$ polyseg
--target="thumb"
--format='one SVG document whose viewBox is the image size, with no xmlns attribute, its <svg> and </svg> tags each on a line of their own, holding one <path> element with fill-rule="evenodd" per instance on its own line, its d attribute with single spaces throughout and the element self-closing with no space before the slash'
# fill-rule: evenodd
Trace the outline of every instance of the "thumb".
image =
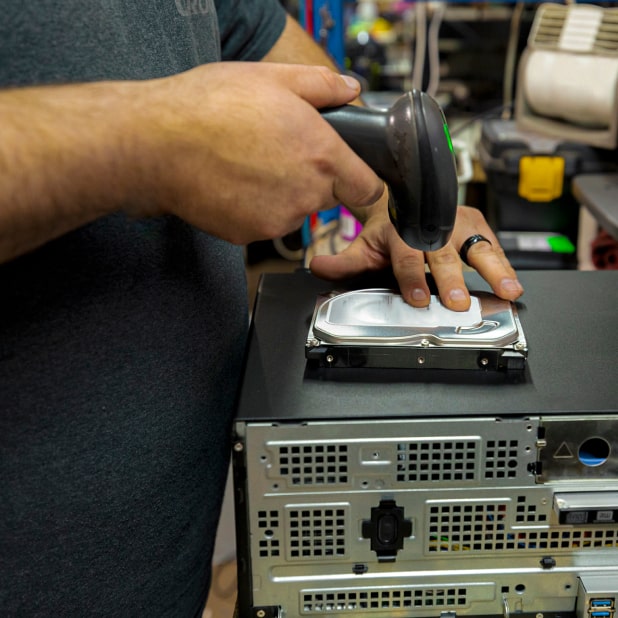
<svg viewBox="0 0 618 618">
<path fill-rule="evenodd" d="M 314 256 L 311 261 L 309 267 L 312 273 L 321 278 L 328 280 L 340 280 L 358 275 L 364 272 L 378 269 L 386 265 L 386 260 L 382 259 L 375 260 L 371 260 L 359 242 L 354 242 L 340 253 L 333 255 L 322 255 Z"/>
<path fill-rule="evenodd" d="M 316 108 L 334 107 L 346 104 L 358 97 L 361 91 L 360 83 L 352 77 L 339 74 L 324 66 L 290 65 L 283 65 L 285 73 L 284 78 L 289 89 Z"/>
</svg>

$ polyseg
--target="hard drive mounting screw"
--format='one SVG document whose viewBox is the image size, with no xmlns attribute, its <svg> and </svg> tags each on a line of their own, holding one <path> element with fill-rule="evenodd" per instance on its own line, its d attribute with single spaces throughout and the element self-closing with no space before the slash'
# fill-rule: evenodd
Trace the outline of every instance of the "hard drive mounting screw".
<svg viewBox="0 0 618 618">
<path fill-rule="evenodd" d="M 237 452 L 242 452 L 244 448 L 243 443 L 241 442 L 236 442 L 233 447 L 234 451 Z"/>
<path fill-rule="evenodd" d="M 266 614 L 267 613 L 263 610 L 258 610 L 256 613 L 257 618 L 265 618 Z"/>
<path fill-rule="evenodd" d="M 480 359 L 480 364 L 484 366 L 487 366 L 489 362 L 488 358 L 484 357 Z"/>
<path fill-rule="evenodd" d="M 334 356 L 332 355 L 327 355 L 326 357 L 326 361 L 330 364 L 332 364 L 334 360 Z"/>
<path fill-rule="evenodd" d="M 427 339 L 422 339 L 420 343 L 422 347 L 428 347 L 430 344 L 429 340 Z"/>
<path fill-rule="evenodd" d="M 525 348 L 525 346 L 523 342 L 519 342 L 515 344 L 515 348 L 518 350 L 521 350 Z"/>
<path fill-rule="evenodd" d="M 319 341 L 317 339 L 313 338 L 307 341 L 307 346 L 310 347 L 316 347 L 319 345 Z"/>
<path fill-rule="evenodd" d="M 422 365 L 423 364 L 425 363 L 425 358 L 421 356 L 422 357 L 418 357 L 417 362 Z"/>
<path fill-rule="evenodd" d="M 544 614 L 539 612 L 539 613 L 536 614 L 536 618 L 543 618 Z"/>
</svg>

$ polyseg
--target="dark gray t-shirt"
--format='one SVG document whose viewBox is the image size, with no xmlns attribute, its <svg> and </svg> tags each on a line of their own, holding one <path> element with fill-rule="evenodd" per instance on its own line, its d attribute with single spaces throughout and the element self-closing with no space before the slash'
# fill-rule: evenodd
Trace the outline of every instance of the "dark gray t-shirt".
<svg viewBox="0 0 618 618">
<path fill-rule="evenodd" d="M 208 586 L 213 540 L 228 462 L 230 425 L 248 322 L 242 250 L 198 231 L 173 217 L 134 221 L 120 214 L 96 221 L 0 267 L 0 616 L 199 616 Z M 227 59 L 257 60 L 273 45 L 284 27 L 285 15 L 276 0 L 179 0 L 39 0 L 35 2 L 0 1 L 0 86 L 110 79 L 144 79 L 172 74 L 205 62 Z M 199 101 L 182 100 L 179 105 L 199 105 Z"/>
</svg>

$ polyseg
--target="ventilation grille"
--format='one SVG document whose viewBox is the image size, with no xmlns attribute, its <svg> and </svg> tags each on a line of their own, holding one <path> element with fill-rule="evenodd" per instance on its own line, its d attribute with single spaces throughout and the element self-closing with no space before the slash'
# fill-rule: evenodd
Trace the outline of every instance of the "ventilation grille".
<svg viewBox="0 0 618 618">
<path fill-rule="evenodd" d="M 406 440 L 396 443 L 396 460 L 388 472 L 393 475 L 393 482 L 418 485 L 441 483 L 449 485 L 466 483 L 477 484 L 483 481 L 513 481 L 526 474 L 526 456 L 521 451 L 520 441 L 501 436 L 485 442 L 478 437 L 468 438 L 436 437 Z M 272 466 L 267 473 L 270 478 L 283 479 L 290 489 L 304 491 L 310 488 L 331 487 L 349 487 L 358 471 L 358 462 L 362 454 L 358 452 L 358 446 L 343 443 L 317 444 L 286 444 L 275 447 Z"/>
<path fill-rule="evenodd" d="M 425 441 L 421 442 L 399 443 L 397 447 L 397 482 L 414 482 L 474 481 L 476 477 L 477 441 Z"/>
<path fill-rule="evenodd" d="M 540 550 L 550 549 L 555 550 L 565 550 L 569 551 L 587 549 L 618 548 L 618 530 L 609 528 L 603 529 L 592 529 L 575 530 L 571 529 L 542 531 L 538 532 L 517 532 L 516 536 L 517 544 L 517 549 Z"/>
<path fill-rule="evenodd" d="M 484 479 L 496 479 L 517 478 L 518 454 L 518 440 L 491 440 L 487 442 Z"/>
<path fill-rule="evenodd" d="M 479 445 L 478 441 L 470 440 L 431 441 L 402 443 L 397 444 L 397 481 L 414 483 L 425 482 L 437 482 L 468 481 L 472 482 L 477 480 L 477 464 Z M 487 440 L 483 468 L 484 480 L 513 479 L 518 477 L 519 454 L 519 440 Z"/>
<path fill-rule="evenodd" d="M 517 524 L 530 524 L 547 523 L 547 515 L 544 513 L 538 512 L 536 504 L 527 503 L 525 496 L 518 496 L 516 503 L 516 511 L 515 520 Z"/>
<path fill-rule="evenodd" d="M 280 542 L 276 535 L 280 525 L 280 520 L 279 511 L 272 510 L 270 511 L 259 511 L 257 523 L 261 536 L 258 543 L 258 552 L 260 557 L 276 557 L 280 556 Z"/>
<path fill-rule="evenodd" d="M 327 508 L 315 508 L 292 509 L 288 512 L 289 526 L 289 542 L 288 559 L 293 560 L 299 560 L 333 558 L 346 557 L 346 531 L 348 527 L 346 523 L 346 509 L 341 507 Z"/>
<path fill-rule="evenodd" d="M 588 549 L 618 548 L 618 528 L 571 528 L 555 527 L 544 530 L 525 530 L 512 528 L 507 522 L 514 519 L 518 526 L 526 524 L 535 525 L 547 523 L 547 514 L 538 512 L 535 505 L 526 503 L 524 496 L 519 496 L 516 503 L 514 517 L 510 518 L 508 510 L 512 506 L 506 503 L 456 504 L 430 505 L 429 510 L 429 528 L 427 552 L 489 552 L 505 550 L 518 551 L 522 550 L 535 551 L 543 550 L 564 551 L 576 551 Z"/>
<path fill-rule="evenodd" d="M 467 589 L 458 587 L 452 588 L 394 589 L 364 589 L 360 591 L 343 591 L 339 592 L 309 591 L 301 591 L 301 606 L 303 614 L 331 615 L 338 612 L 361 611 L 379 611 L 416 608 L 421 609 L 426 608 L 437 609 L 446 608 L 453 609 L 467 605 Z"/>
<path fill-rule="evenodd" d="M 429 510 L 429 522 L 428 551 L 433 552 L 474 550 L 479 551 L 493 551 L 499 549 L 508 549 L 505 544 L 504 522 L 506 515 L 506 503 L 489 504 L 483 504 L 449 505 L 431 506 Z M 515 548 L 514 541 L 511 548 Z"/>
<path fill-rule="evenodd" d="M 555 50 L 613 56 L 618 54 L 618 9 L 604 9 L 593 6 L 567 6 L 555 4 L 543 4 L 537 12 L 528 43 L 531 48 Z"/>
<path fill-rule="evenodd" d="M 302 486 L 331 485 L 343 485 L 348 483 L 348 446 L 344 444 L 308 445 L 280 446 L 278 453 L 278 469 L 280 477 L 289 479 L 291 485 Z"/>
</svg>

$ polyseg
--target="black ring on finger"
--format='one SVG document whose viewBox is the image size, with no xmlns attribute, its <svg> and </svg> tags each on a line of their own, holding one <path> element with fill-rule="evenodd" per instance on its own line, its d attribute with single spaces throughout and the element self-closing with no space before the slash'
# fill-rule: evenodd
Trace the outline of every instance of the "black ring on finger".
<svg viewBox="0 0 618 618">
<path fill-rule="evenodd" d="M 470 265 L 467 258 L 468 252 L 471 247 L 475 244 L 479 242 L 486 242 L 492 245 L 491 241 L 483 236 L 479 234 L 474 234 L 464 241 L 460 249 L 459 254 L 462 260 L 466 265 Z"/>
</svg>

